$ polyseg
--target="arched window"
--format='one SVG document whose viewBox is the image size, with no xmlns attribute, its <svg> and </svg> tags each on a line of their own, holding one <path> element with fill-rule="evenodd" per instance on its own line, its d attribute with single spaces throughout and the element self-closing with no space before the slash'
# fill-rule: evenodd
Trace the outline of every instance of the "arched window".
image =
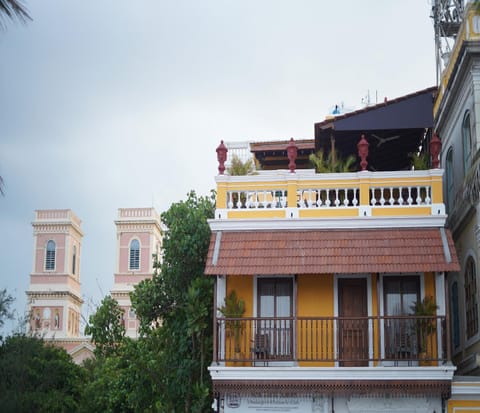
<svg viewBox="0 0 480 413">
<path fill-rule="evenodd" d="M 45 269 L 48 270 L 54 270 L 55 268 L 55 263 L 56 245 L 54 241 L 53 240 L 49 240 L 47 244 L 46 250 Z"/>
<path fill-rule="evenodd" d="M 140 244 L 138 240 L 137 239 L 133 239 L 130 244 L 129 257 L 129 270 L 139 270 L 140 268 Z"/>
<path fill-rule="evenodd" d="M 76 257 L 77 253 L 76 246 L 73 246 L 72 266 L 72 274 L 75 275 L 76 269 Z"/>
<path fill-rule="evenodd" d="M 478 333 L 478 312 L 477 289 L 476 268 L 475 263 L 472 257 L 468 257 L 465 272 L 465 300 L 466 322 L 466 329 L 467 339 L 472 337 Z"/>
<path fill-rule="evenodd" d="M 465 114 L 462 125 L 462 130 L 463 152 L 464 172 L 466 176 L 471 164 L 473 147 L 472 142 L 472 138 L 470 122 L 470 114 L 468 110 Z"/>
<path fill-rule="evenodd" d="M 458 287 L 458 283 L 455 281 L 452 286 L 452 332 L 454 349 L 455 348 L 459 347 L 460 343 L 460 323 L 459 306 Z"/>
</svg>

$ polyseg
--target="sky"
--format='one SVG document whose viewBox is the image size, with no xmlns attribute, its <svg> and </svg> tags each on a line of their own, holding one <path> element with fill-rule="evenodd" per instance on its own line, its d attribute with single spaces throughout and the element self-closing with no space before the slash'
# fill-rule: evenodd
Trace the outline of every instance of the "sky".
<svg viewBox="0 0 480 413">
<path fill-rule="evenodd" d="M 433 24 L 430 16 L 431 0 L 354 0 L 332 1 L 304 0 L 240 0 L 32 1 L 26 3 L 33 20 L 25 25 L 7 22 L 7 29 L 0 32 L 0 174 L 3 178 L 5 196 L 0 198 L 0 289 L 6 288 L 15 297 L 14 310 L 24 315 L 28 285 L 33 263 L 33 235 L 31 223 L 36 209 L 72 209 L 82 221 L 83 235 L 81 263 L 83 317 L 88 317 L 112 287 L 116 256 L 115 222 L 118 207 L 155 207 L 160 214 L 192 190 L 204 196 L 214 189 L 217 166 L 215 149 L 220 142 L 313 138 L 314 123 L 322 121 L 336 104 L 358 109 L 368 93 L 372 102 L 391 99 L 435 85 L 435 57 Z M 9 322 L 5 329 L 16 328 L 15 322 Z"/>
</svg>

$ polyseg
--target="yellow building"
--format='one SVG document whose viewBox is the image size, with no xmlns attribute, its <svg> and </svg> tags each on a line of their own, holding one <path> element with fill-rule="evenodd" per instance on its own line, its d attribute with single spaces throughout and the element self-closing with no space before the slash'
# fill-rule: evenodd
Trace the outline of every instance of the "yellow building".
<svg viewBox="0 0 480 413">
<path fill-rule="evenodd" d="M 459 270 L 451 235 L 445 228 L 446 218 L 442 185 L 443 169 L 319 174 L 312 170 L 296 170 L 290 166 L 291 170 L 267 170 L 244 176 L 218 175 L 216 216 L 210 223 L 212 234 L 205 274 L 215 277 L 214 359 L 210 369 L 215 397 L 214 410 L 220 412 L 411 412 L 442 412 L 451 395 L 454 367 L 451 363 L 450 337 L 446 291 L 446 272 Z M 293 154 L 288 160 L 295 165 Z"/>
</svg>

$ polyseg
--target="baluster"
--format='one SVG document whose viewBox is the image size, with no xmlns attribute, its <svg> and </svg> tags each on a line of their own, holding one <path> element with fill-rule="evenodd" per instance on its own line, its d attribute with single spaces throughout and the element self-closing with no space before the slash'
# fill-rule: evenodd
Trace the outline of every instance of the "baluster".
<svg viewBox="0 0 480 413">
<path fill-rule="evenodd" d="M 241 199 L 241 193 L 243 192 L 239 191 L 237 193 L 238 197 L 237 204 L 237 208 L 239 209 L 243 207 Z"/>
<path fill-rule="evenodd" d="M 390 194 L 389 203 L 390 205 L 394 205 L 395 201 L 394 197 L 393 196 L 393 187 L 390 187 Z"/>
<path fill-rule="evenodd" d="M 339 196 L 339 190 L 337 187 L 335 190 L 335 199 L 334 203 L 336 207 L 338 207 L 340 203 Z"/>
<path fill-rule="evenodd" d="M 407 201 L 408 205 L 412 205 L 413 200 L 411 196 L 411 187 L 408 187 L 408 196 Z"/>
<path fill-rule="evenodd" d="M 321 207 L 322 206 L 322 202 L 321 195 L 322 191 L 323 190 L 319 189 L 317 191 L 317 198 L 318 198 L 316 203 L 318 207 Z"/>
<path fill-rule="evenodd" d="M 385 202 L 384 193 L 384 188 L 382 188 L 384 187 L 380 188 L 380 202 L 381 206 L 384 206 Z"/>
<path fill-rule="evenodd" d="M 398 203 L 400 206 L 403 205 L 404 201 L 403 196 L 403 187 L 399 187 L 398 190 Z"/>
<path fill-rule="evenodd" d="M 267 206 L 266 192 L 265 190 L 261 193 L 263 194 L 263 198 L 261 203 L 262 203 L 263 208 L 266 208 Z"/>
<path fill-rule="evenodd" d="M 312 198 L 312 191 L 310 188 L 308 191 L 308 199 L 307 203 L 309 208 L 312 208 L 313 203 Z"/>
<path fill-rule="evenodd" d="M 229 191 L 228 194 L 229 201 L 228 202 L 228 207 L 229 209 L 233 209 L 233 195 L 231 191 Z"/>
<path fill-rule="evenodd" d="M 357 188 L 353 188 L 353 197 L 352 204 L 354 207 L 357 206 L 358 202 L 357 195 Z"/>
<path fill-rule="evenodd" d="M 430 186 L 426 186 L 425 188 L 426 192 L 425 200 L 425 204 L 429 205 L 430 203 L 431 205 L 431 201 L 430 192 L 431 188 Z"/>
<path fill-rule="evenodd" d="M 375 197 L 375 189 L 373 186 L 371 189 L 371 205 L 374 206 L 376 205 L 377 201 Z"/>
<path fill-rule="evenodd" d="M 256 191 L 254 191 L 254 195 L 255 199 L 253 203 L 255 209 L 256 207 L 256 210 L 259 206 L 259 199 L 258 192 Z"/>
<path fill-rule="evenodd" d="M 330 189 L 326 189 L 326 199 L 325 204 L 328 208 L 330 206 L 331 202 L 329 198 Z"/>
<path fill-rule="evenodd" d="M 246 195 L 245 206 L 247 209 L 250 208 L 251 202 L 250 198 L 251 196 L 251 192 L 247 191 L 246 190 Z"/>
<path fill-rule="evenodd" d="M 286 198 L 285 192 L 287 191 L 283 190 L 282 191 L 282 195 L 281 202 L 282 208 L 285 208 L 286 206 L 287 201 Z"/>
<path fill-rule="evenodd" d="M 343 189 L 344 199 L 343 203 L 346 208 L 349 204 L 348 193 L 348 188 L 344 188 L 346 189 Z"/>
<path fill-rule="evenodd" d="M 422 202 L 420 187 L 418 185 L 417 187 L 417 196 L 416 201 L 417 205 L 420 205 Z"/>
</svg>

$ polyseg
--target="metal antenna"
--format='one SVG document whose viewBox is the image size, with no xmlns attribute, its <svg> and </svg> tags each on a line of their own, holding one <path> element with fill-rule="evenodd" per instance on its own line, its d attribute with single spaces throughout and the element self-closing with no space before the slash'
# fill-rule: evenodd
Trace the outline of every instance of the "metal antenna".
<svg viewBox="0 0 480 413">
<path fill-rule="evenodd" d="M 431 18 L 433 19 L 435 38 L 436 78 L 436 84 L 439 85 L 440 80 L 443 69 L 447 66 L 453 45 L 461 24 L 464 18 L 464 0 L 432 0 Z"/>
</svg>

